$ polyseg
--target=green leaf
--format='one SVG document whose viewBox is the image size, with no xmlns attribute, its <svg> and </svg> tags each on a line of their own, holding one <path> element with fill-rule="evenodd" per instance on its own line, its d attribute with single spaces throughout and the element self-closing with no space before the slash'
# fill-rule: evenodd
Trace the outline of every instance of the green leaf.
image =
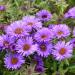
<svg viewBox="0 0 75 75">
<path fill-rule="evenodd" d="M 69 66 L 70 65 L 68 59 L 66 59 L 65 58 L 64 63 Z"/>
<path fill-rule="evenodd" d="M 35 0 L 35 4 L 39 4 L 41 1 L 42 0 Z"/>
<path fill-rule="evenodd" d="M 70 5 L 71 6 L 75 6 L 75 0 L 66 0 Z"/>
<path fill-rule="evenodd" d="M 68 68 L 68 71 L 74 73 L 75 73 L 75 64 L 71 64 Z"/>
</svg>

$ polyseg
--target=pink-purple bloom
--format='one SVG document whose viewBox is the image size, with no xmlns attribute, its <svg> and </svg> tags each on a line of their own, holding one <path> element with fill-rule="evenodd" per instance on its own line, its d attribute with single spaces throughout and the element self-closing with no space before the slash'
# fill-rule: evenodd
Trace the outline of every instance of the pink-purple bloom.
<svg viewBox="0 0 75 75">
<path fill-rule="evenodd" d="M 36 15 L 41 21 L 47 21 L 51 20 L 52 16 L 51 12 L 50 12 L 47 10 L 41 10 L 37 12 Z"/>
<path fill-rule="evenodd" d="M 13 69 L 11 70 L 16 69 L 17 69 L 21 67 L 23 63 L 24 65 L 25 61 L 23 57 L 24 56 L 22 56 L 19 54 L 6 54 L 4 59 L 4 63 L 5 65 L 4 66 L 9 69 Z"/>
<path fill-rule="evenodd" d="M 53 34 L 52 30 L 51 30 L 47 28 L 41 28 L 43 29 L 38 30 L 34 36 L 34 39 L 38 41 L 48 41 L 53 38 Z"/>
<path fill-rule="evenodd" d="M 51 54 L 53 46 L 52 45 L 52 44 L 47 43 L 49 42 L 41 42 L 38 44 L 38 48 L 36 52 L 37 52 L 37 54 L 43 57 L 47 57 Z"/>
<path fill-rule="evenodd" d="M 67 18 L 75 18 L 75 7 L 74 7 L 70 9 L 69 10 L 67 13 L 65 13 L 64 17 Z"/>
<path fill-rule="evenodd" d="M 56 60 L 60 61 L 68 58 L 72 57 L 73 49 L 72 43 L 71 45 L 70 42 L 65 43 L 65 41 L 59 41 L 54 47 L 54 49 L 52 53 Z"/>
<path fill-rule="evenodd" d="M 4 35 L 0 36 L 0 47 L 4 48 L 2 49 L 9 48 L 9 47 L 13 42 L 14 44 L 15 39 L 12 37 L 8 35 Z"/>
<path fill-rule="evenodd" d="M 11 25 L 6 28 L 6 33 L 9 35 L 17 37 L 27 36 L 28 35 L 28 31 L 29 31 L 22 21 L 20 20 L 21 21 L 16 21 L 12 23 L 11 24 Z"/>
<path fill-rule="evenodd" d="M 39 20 L 39 19 L 34 16 L 24 16 L 22 20 L 23 20 L 25 26 L 31 31 L 32 31 L 32 27 L 33 28 L 37 30 L 41 28 L 42 28 L 42 24 Z"/>
<path fill-rule="evenodd" d="M 34 53 L 37 49 L 37 45 L 35 44 L 33 44 L 33 39 L 30 37 L 28 37 L 24 39 L 19 39 L 17 43 L 16 48 L 17 52 L 24 56 L 27 56 Z"/>
<path fill-rule="evenodd" d="M 64 38 L 69 36 L 70 35 L 70 31 L 69 27 L 65 24 L 57 24 L 59 25 L 55 25 L 53 28 L 53 32 L 56 38 L 57 36 L 58 40 L 60 38 Z"/>
</svg>

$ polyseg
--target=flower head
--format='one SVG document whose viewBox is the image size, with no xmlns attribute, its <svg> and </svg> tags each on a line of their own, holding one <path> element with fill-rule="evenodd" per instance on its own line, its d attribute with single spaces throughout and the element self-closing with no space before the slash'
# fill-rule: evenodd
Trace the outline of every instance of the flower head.
<svg viewBox="0 0 75 75">
<path fill-rule="evenodd" d="M 43 28 L 39 30 L 38 30 L 34 36 L 34 39 L 38 41 L 48 41 L 53 38 L 53 35 L 52 30 L 51 30 L 47 28 Z"/>
<path fill-rule="evenodd" d="M 10 26 L 7 27 L 6 32 L 7 34 L 12 36 L 19 37 L 28 35 L 28 33 L 26 32 L 28 32 L 27 28 L 22 21 L 17 21 L 13 22 Z"/>
<path fill-rule="evenodd" d="M 25 63 L 25 61 L 23 57 L 24 56 L 22 56 L 19 54 L 6 54 L 5 58 L 4 59 L 5 67 L 9 69 L 13 69 L 11 70 L 16 69 L 20 68 L 23 63 Z"/>
<path fill-rule="evenodd" d="M 25 38 L 27 39 L 19 39 L 17 43 L 16 48 L 17 52 L 22 54 L 23 56 L 27 56 L 34 53 L 36 50 L 37 49 L 37 45 L 35 44 L 33 44 L 33 39 L 30 37 Z"/>
<path fill-rule="evenodd" d="M 49 21 L 52 17 L 52 15 L 49 11 L 45 10 L 40 10 L 40 11 L 36 13 L 36 16 L 42 21 Z"/>
<path fill-rule="evenodd" d="M 48 42 L 41 42 L 38 44 L 38 48 L 36 52 L 39 53 L 37 54 L 43 57 L 48 57 L 48 55 L 50 55 L 53 47 L 51 43 L 50 45 Z"/>
<path fill-rule="evenodd" d="M 65 43 L 64 41 L 59 41 L 54 47 L 55 51 L 54 49 L 52 53 L 55 58 L 55 59 L 60 61 L 71 57 L 72 56 L 73 48 L 71 43 L 70 45 L 70 42 Z"/>
<path fill-rule="evenodd" d="M 23 21 L 25 26 L 31 31 L 32 31 L 32 27 L 33 28 L 37 30 L 41 28 L 42 28 L 42 24 L 37 17 L 36 19 L 35 16 L 25 16 L 24 18 L 23 16 Z"/>
<path fill-rule="evenodd" d="M 15 38 L 8 35 L 2 35 L 0 38 L 0 46 L 4 48 L 2 49 L 9 48 L 9 47 L 13 42 L 14 44 Z"/>
<path fill-rule="evenodd" d="M 54 35 L 59 39 L 59 38 L 66 37 L 70 35 L 70 31 L 69 27 L 65 24 L 58 24 L 60 25 L 55 25 L 53 28 Z"/>
</svg>

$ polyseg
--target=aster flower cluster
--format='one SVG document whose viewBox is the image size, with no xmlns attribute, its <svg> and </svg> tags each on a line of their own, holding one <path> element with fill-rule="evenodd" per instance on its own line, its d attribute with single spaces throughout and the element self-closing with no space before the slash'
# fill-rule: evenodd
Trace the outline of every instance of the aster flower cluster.
<svg viewBox="0 0 75 75">
<path fill-rule="evenodd" d="M 59 61 L 72 57 L 73 49 L 73 45 L 75 48 L 75 39 L 74 39 L 70 41 L 66 41 L 65 39 L 71 35 L 71 31 L 69 27 L 67 26 L 69 25 L 63 24 L 55 24 L 49 25 L 49 27 L 44 26 L 44 22 L 46 22 L 50 20 L 51 20 L 52 16 L 52 15 L 49 11 L 45 10 L 40 10 L 42 11 L 37 12 L 35 16 L 27 15 L 29 16 L 25 16 L 21 19 L 23 20 L 19 20 L 12 23 L 5 29 L 5 34 L 2 34 L 0 37 L 0 50 L 3 51 L 5 50 L 6 52 L 6 54 L 4 58 L 4 64 L 5 64 L 4 66 L 9 69 L 17 69 L 21 67 L 25 62 L 26 60 L 24 59 L 31 55 L 35 57 L 34 58 L 37 62 L 35 69 L 36 71 L 37 69 L 40 73 L 40 71 L 44 71 L 44 64 L 42 60 L 42 58 L 46 58 L 51 55 L 55 58 L 55 60 Z M 65 14 L 65 17 L 67 14 L 71 14 L 69 15 L 73 16 L 69 10 L 69 13 Z M 75 36 L 75 29 L 74 27 L 73 36 Z M 37 54 L 37 57 L 33 55 Z M 55 38 L 56 40 L 54 43 Z"/>
</svg>

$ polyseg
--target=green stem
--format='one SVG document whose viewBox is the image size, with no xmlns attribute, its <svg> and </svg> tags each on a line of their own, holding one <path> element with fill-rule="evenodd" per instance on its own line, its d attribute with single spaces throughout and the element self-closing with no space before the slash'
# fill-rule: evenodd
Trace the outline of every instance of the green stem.
<svg viewBox="0 0 75 75">
<path fill-rule="evenodd" d="M 59 68 L 58 71 L 60 74 L 61 75 L 65 75 L 63 68 L 64 63 L 62 62 L 64 61 L 60 62 Z"/>
</svg>

